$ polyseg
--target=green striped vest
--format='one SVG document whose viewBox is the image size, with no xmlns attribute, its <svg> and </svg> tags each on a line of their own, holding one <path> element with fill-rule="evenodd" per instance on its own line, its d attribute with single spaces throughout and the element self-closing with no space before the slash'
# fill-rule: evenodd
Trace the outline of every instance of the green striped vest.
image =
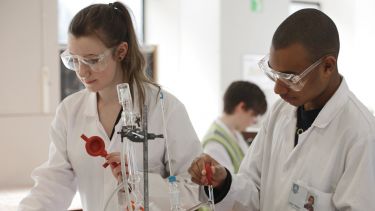
<svg viewBox="0 0 375 211">
<path fill-rule="evenodd" d="M 221 144 L 226 150 L 231 160 L 232 164 L 234 168 L 234 173 L 237 173 L 242 160 L 244 156 L 244 154 L 234 137 L 218 124 L 215 121 L 211 126 L 209 130 L 203 140 L 203 148 L 210 142 L 215 142 Z"/>
</svg>

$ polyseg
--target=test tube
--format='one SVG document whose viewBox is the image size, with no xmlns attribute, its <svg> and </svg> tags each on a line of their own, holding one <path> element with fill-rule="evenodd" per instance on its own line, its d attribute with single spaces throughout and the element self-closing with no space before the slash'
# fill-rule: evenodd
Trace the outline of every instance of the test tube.
<svg viewBox="0 0 375 211">
<path fill-rule="evenodd" d="M 209 190 L 208 202 L 211 209 L 211 211 L 213 211 L 215 210 L 214 199 L 213 191 L 212 178 L 212 173 L 211 164 L 207 163 L 205 165 L 206 175 L 208 182 L 208 192 Z"/>
</svg>

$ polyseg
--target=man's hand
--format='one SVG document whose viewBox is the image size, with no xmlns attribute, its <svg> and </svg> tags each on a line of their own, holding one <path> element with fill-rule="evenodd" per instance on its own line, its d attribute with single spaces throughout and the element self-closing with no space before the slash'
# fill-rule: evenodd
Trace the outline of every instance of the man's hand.
<svg viewBox="0 0 375 211">
<path fill-rule="evenodd" d="M 188 171 L 192 178 L 191 179 L 193 182 L 199 185 L 208 185 L 207 172 L 206 173 L 205 166 L 207 162 L 211 167 L 212 173 L 212 178 L 210 179 L 211 185 L 216 188 L 216 187 L 220 187 L 227 176 L 227 174 L 226 169 L 215 160 L 211 157 L 208 155 L 203 153 L 198 158 L 194 159 L 190 167 L 189 167 Z"/>
</svg>

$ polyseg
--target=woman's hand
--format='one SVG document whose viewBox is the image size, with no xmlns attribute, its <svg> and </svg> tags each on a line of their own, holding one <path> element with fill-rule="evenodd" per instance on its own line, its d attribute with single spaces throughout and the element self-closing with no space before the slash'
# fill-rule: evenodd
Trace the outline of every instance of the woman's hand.
<svg viewBox="0 0 375 211">
<path fill-rule="evenodd" d="M 215 160 L 213 158 L 208 155 L 203 153 L 198 158 L 194 159 L 190 167 L 189 167 L 188 171 L 192 178 L 191 179 L 193 182 L 199 185 L 213 185 L 213 187 L 220 187 L 227 176 L 227 174 L 226 169 Z M 205 169 L 206 163 L 208 163 L 211 167 L 212 175 L 212 179 L 207 179 L 207 173 Z M 207 184 L 209 180 L 210 180 L 211 184 Z"/>
<path fill-rule="evenodd" d="M 122 181 L 121 166 L 121 161 L 120 152 L 115 152 L 108 154 L 106 157 L 107 163 L 110 164 L 113 176 L 117 179 L 118 182 L 120 182 Z M 125 165 L 127 169 L 127 161 L 124 162 L 126 162 Z M 128 171 L 126 168 L 126 172 L 128 175 Z"/>
</svg>

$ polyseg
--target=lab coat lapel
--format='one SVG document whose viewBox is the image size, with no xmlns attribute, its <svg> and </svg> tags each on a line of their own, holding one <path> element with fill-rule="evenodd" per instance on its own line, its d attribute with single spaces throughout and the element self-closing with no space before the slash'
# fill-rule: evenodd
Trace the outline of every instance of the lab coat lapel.
<svg viewBox="0 0 375 211">
<path fill-rule="evenodd" d="M 98 136 L 102 138 L 104 140 L 106 147 L 108 146 L 110 141 L 102 125 L 99 120 L 98 112 L 97 107 L 97 93 L 95 92 L 88 92 L 88 95 L 84 106 L 84 118 L 86 118 L 86 124 L 84 125 L 82 130 L 84 134 L 88 137 L 93 136 Z"/>
<path fill-rule="evenodd" d="M 294 108 L 289 111 L 288 116 L 284 122 L 284 128 L 283 130 L 285 134 L 281 136 L 282 138 L 283 136 L 284 140 L 282 140 L 283 150 L 285 162 L 284 164 L 284 168 L 288 168 L 290 165 L 294 160 L 294 158 L 298 152 L 296 147 L 294 147 L 295 132 L 296 124 L 296 108 Z"/>
<path fill-rule="evenodd" d="M 286 161 L 284 168 L 289 168 L 291 164 L 296 160 L 296 156 L 301 152 L 306 142 L 315 141 L 311 138 L 309 138 L 315 130 L 315 127 L 322 128 L 326 127 L 333 118 L 342 110 L 343 106 L 347 101 L 349 97 L 344 93 L 348 93 L 348 88 L 346 83 L 344 79 L 343 79 L 338 89 L 326 104 L 321 111 L 309 129 L 299 135 L 298 142 L 297 146 L 293 149 Z M 295 122 L 294 125 L 290 125 L 290 128 L 295 128 Z M 293 131 L 293 142 L 294 140 L 294 129 Z"/>
<path fill-rule="evenodd" d="M 339 87 L 334 94 L 326 104 L 315 120 L 312 125 L 312 127 L 315 126 L 321 128 L 323 128 L 327 126 L 334 118 L 339 112 L 341 112 L 344 106 L 349 99 L 348 94 L 350 92 L 345 80 L 343 78 Z"/>
<path fill-rule="evenodd" d="M 283 108 L 282 110 L 278 111 L 278 115 L 274 117 L 277 118 L 277 123 L 272 130 L 273 131 L 272 136 L 272 142 L 271 159 L 275 162 L 279 162 L 281 161 L 284 165 L 288 163 L 288 162 L 292 157 L 294 153 L 294 134 L 296 126 L 296 107 L 290 105 Z M 276 121 L 275 119 L 270 121 Z"/>
<path fill-rule="evenodd" d="M 83 129 L 88 137 L 95 135 L 100 136 L 104 141 L 107 152 L 111 152 L 108 150 L 112 144 L 109 139 L 102 125 L 99 120 L 99 117 L 97 107 L 97 92 L 90 92 L 87 100 L 86 101 L 85 109 L 84 113 L 86 118 L 88 118 L 86 122 L 90 124 L 84 125 Z M 112 173 L 110 169 L 103 169 L 102 165 L 106 160 L 101 157 L 94 158 L 90 157 L 90 158 L 94 164 L 95 168 L 100 168 L 100 171 L 96 172 L 96 176 L 102 178 L 102 184 L 102 188 L 97 194 L 102 196 L 97 198 L 101 200 L 105 199 L 106 201 L 110 197 L 109 193 L 112 193 L 116 186 L 116 181 L 113 177 Z M 118 209 L 117 207 L 111 207 L 107 210 L 113 210 Z M 106 203 L 104 200 L 102 204 Z M 117 124 L 116 127 L 117 129 Z M 112 197 L 115 198 L 117 197 Z M 111 199 L 114 200 L 116 199 Z"/>
<path fill-rule="evenodd" d="M 98 116 L 97 107 L 97 97 L 96 92 L 89 92 L 88 94 L 88 98 L 85 106 L 86 108 L 84 112 L 85 116 L 89 116 L 93 117 Z"/>
</svg>

